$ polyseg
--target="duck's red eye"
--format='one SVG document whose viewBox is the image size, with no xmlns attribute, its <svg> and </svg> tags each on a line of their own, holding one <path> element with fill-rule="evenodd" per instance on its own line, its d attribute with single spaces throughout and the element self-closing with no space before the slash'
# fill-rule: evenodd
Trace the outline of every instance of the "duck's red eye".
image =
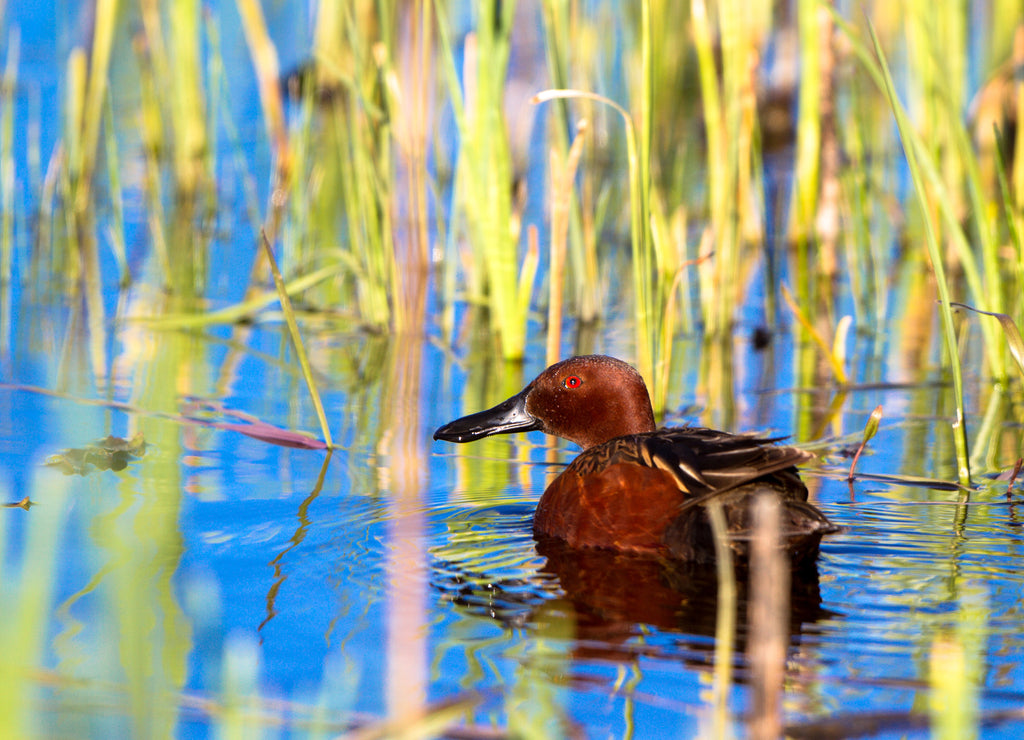
<svg viewBox="0 0 1024 740">
<path fill-rule="evenodd" d="M 582 379 L 576 375 L 571 375 L 563 380 L 563 386 L 569 389 L 574 389 L 580 387 L 583 383 Z"/>
</svg>

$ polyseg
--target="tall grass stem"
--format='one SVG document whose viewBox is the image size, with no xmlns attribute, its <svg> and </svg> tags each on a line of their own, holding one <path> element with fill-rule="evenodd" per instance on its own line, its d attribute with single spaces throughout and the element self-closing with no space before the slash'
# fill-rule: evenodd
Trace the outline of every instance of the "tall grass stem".
<svg viewBox="0 0 1024 740">
<path fill-rule="evenodd" d="M 943 257 L 932 222 L 928 215 L 930 211 L 925 178 L 919 161 L 918 150 L 911 138 L 913 134 L 909 121 L 897 95 L 881 44 L 870 20 L 868 26 L 887 96 L 894 114 L 922 214 L 928 252 L 941 301 L 940 316 L 954 389 L 955 417 L 952 427 L 959 479 L 963 486 L 969 486 L 971 480 L 964 405 L 963 383 L 959 357 Z"/>
</svg>

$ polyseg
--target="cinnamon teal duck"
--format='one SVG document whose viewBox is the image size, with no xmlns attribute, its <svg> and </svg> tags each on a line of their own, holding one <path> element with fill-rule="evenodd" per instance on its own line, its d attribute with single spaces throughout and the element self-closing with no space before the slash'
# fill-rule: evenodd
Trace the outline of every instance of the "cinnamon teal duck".
<svg viewBox="0 0 1024 740">
<path fill-rule="evenodd" d="M 752 503 L 761 492 L 776 495 L 782 504 L 782 539 L 794 565 L 816 558 L 822 536 L 839 529 L 819 510 L 807 501 L 808 493 L 795 466 L 814 457 L 810 452 L 775 443 L 779 440 L 696 427 L 657 429 L 648 390 L 640 374 L 627 363 L 605 355 L 576 356 L 550 366 L 516 395 L 490 409 L 463 417 L 438 428 L 433 439 L 464 443 L 492 435 L 537 430 L 572 441 L 582 448 L 581 454 L 548 485 L 537 506 L 533 526 L 536 539 L 555 538 L 574 548 L 602 548 L 640 553 L 656 553 L 687 561 L 713 562 L 714 546 L 707 506 L 712 497 L 722 503 L 730 545 L 740 559 L 745 559 L 751 530 Z"/>
</svg>

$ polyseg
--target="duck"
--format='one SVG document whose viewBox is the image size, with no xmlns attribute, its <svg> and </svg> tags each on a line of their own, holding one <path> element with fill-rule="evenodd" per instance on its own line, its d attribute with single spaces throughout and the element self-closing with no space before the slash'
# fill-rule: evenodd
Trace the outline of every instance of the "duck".
<svg viewBox="0 0 1024 740">
<path fill-rule="evenodd" d="M 755 498 L 766 493 L 775 496 L 781 505 L 781 544 L 793 566 L 816 561 L 822 536 L 839 530 L 822 511 L 808 501 L 808 491 L 796 467 L 815 456 L 806 450 L 779 443 L 782 439 L 692 426 L 658 429 L 647 387 L 640 373 L 625 361 L 605 355 L 575 356 L 549 366 L 519 393 L 489 409 L 473 413 L 443 425 L 434 432 L 433 439 L 463 444 L 493 435 L 539 430 L 579 445 L 581 452 L 547 487 L 537 505 L 532 524 L 536 541 L 556 540 L 568 548 L 596 548 L 663 557 L 694 563 L 715 562 L 715 546 L 708 507 L 713 500 L 720 502 L 725 518 L 728 544 L 739 563 L 747 561 Z"/>
</svg>

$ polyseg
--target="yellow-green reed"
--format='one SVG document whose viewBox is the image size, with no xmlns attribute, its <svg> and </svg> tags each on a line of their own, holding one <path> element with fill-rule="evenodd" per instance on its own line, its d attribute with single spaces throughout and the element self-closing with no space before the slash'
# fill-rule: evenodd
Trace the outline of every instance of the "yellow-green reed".
<svg viewBox="0 0 1024 740">
<path fill-rule="evenodd" d="M 264 250 L 274 281 L 278 297 L 286 323 L 290 340 L 312 400 L 326 445 L 330 450 L 333 446 L 332 438 L 323 405 L 313 376 L 312 371 L 290 299 L 273 253 L 272 247 L 265 233 L 261 232 L 261 244 Z"/>
<path fill-rule="evenodd" d="M 844 227 L 842 237 L 842 252 L 850 282 L 856 325 L 862 327 L 872 327 L 880 336 L 889 305 L 889 291 L 885 289 L 890 263 L 884 252 L 894 238 L 892 221 L 876 204 L 874 199 L 885 177 L 884 163 L 869 155 L 870 143 L 864 139 L 879 129 L 861 121 L 861 113 L 880 106 L 871 106 L 863 97 L 860 80 L 850 80 L 845 91 L 854 112 L 845 118 L 842 134 L 844 150 L 851 165 L 844 169 L 840 177 L 840 185 L 844 203 Z"/>
<path fill-rule="evenodd" d="M 92 206 L 92 193 L 102 122 L 107 106 L 107 76 L 119 8 L 116 0 L 99 0 L 95 6 L 91 49 L 88 54 L 80 48 L 74 48 L 68 58 L 67 94 L 64 126 L 67 157 L 63 178 L 62 199 L 66 238 L 57 242 L 74 246 L 71 250 L 53 252 L 67 285 L 72 285 L 84 295 L 86 324 L 88 328 L 90 361 L 95 382 L 101 388 L 105 386 L 107 370 L 106 343 L 106 323 L 103 306 L 99 257 L 94 212 Z"/>
<path fill-rule="evenodd" d="M 1020 230 L 1024 224 L 1023 212 L 1016 206 L 1007 179 L 1007 167 L 1001 156 L 998 159 L 996 169 L 1002 205 L 1002 211 L 1006 215 L 1006 222 L 1009 250 L 1016 264 L 1013 270 L 1017 286 L 1024 288 L 1024 239 Z M 1010 308 L 1019 316 L 1024 315 L 1024 298 L 1018 293 L 1010 295 Z M 1015 168 L 1024 157 L 1017 157 L 1014 163 Z M 1024 45 L 1024 29 L 1019 35 Z M 1019 98 L 1024 101 L 1024 94 Z M 1024 197 L 1024 192 L 1019 196 Z M 1024 92 L 1024 84 L 1021 91 Z"/>
<path fill-rule="evenodd" d="M 503 111 L 504 92 L 516 3 L 508 1 L 499 3 L 483 2 L 475 7 L 476 29 L 465 38 L 462 80 L 465 90 L 461 93 L 446 21 L 439 17 L 441 46 L 453 109 L 460 135 L 457 174 L 458 203 L 467 226 L 472 266 L 467 272 L 469 300 L 488 305 L 492 324 L 497 333 L 502 356 L 507 359 L 522 359 L 525 349 L 527 320 L 533 293 L 536 261 L 528 252 L 522 260 L 519 255 L 520 223 L 513 206 L 514 173 Z"/>
<path fill-rule="evenodd" d="M 1019 154 L 1024 152 L 1024 126 L 1019 125 L 1024 119 L 1024 83 L 1014 74 L 1015 109 L 1017 125 L 1015 144 L 1015 151 Z M 1020 213 L 1024 208 L 1024 156 L 1016 156 L 1012 165 L 1011 173 L 1016 199 L 1017 213 L 1012 217 L 1020 221 Z M 1020 69 L 1024 62 L 1024 23 L 1018 21 L 1013 40 L 1011 63 L 1014 70 Z M 1016 8 L 1013 13 L 1020 12 Z"/>
<path fill-rule="evenodd" d="M 955 332 L 943 258 L 932 222 L 928 216 L 929 206 L 926 193 L 927 185 L 936 183 L 926 183 L 922 161 L 924 157 L 919 153 L 917 140 L 904 109 L 898 98 L 881 45 L 870 22 L 868 27 L 884 87 L 890 102 L 904 146 L 907 162 L 922 211 L 927 247 L 939 294 L 942 300 L 940 311 L 947 355 L 952 376 L 955 402 L 955 417 L 952 426 L 958 471 L 958 477 L 962 485 L 970 486 L 970 468 L 968 452 L 962 376 Z"/>
<path fill-rule="evenodd" d="M 321 127 L 321 134 L 305 144 L 307 191 L 311 243 L 310 258 L 325 247 L 333 247 L 340 226 L 346 235 L 336 252 L 350 275 L 341 291 L 333 293 L 337 303 L 357 305 L 356 315 L 375 331 L 387 331 L 391 324 L 391 298 L 394 292 L 394 231 L 391 213 L 394 165 L 392 155 L 389 101 L 382 84 L 383 70 L 372 50 L 376 17 L 347 12 L 337 16 L 317 16 L 317 25 L 337 22 L 342 39 L 348 41 L 344 50 L 317 50 L 316 64 L 327 90 L 340 90 L 334 100 L 305 109 Z"/>
<path fill-rule="evenodd" d="M 145 48 L 141 53 L 145 58 L 144 69 L 152 76 L 158 95 L 152 100 L 146 114 L 159 116 L 161 121 L 149 123 L 151 129 L 159 127 L 164 135 L 149 137 L 147 141 L 159 158 L 169 157 L 177 197 L 192 197 L 208 194 L 213 178 L 213 158 L 209 144 L 208 121 L 206 110 L 206 87 L 203 75 L 202 46 L 202 15 L 200 1 L 162 2 L 158 0 L 141 0 L 140 6 Z"/>
<path fill-rule="evenodd" d="M 651 192 L 653 185 L 651 175 L 652 129 L 652 111 L 654 94 L 652 21 L 650 0 L 643 0 L 641 7 L 641 62 L 638 125 L 638 147 L 636 157 L 631 158 L 630 177 L 635 183 L 636 200 L 631 203 L 631 217 L 633 233 L 632 244 L 634 298 L 637 327 L 635 327 L 637 360 L 641 373 L 652 382 L 652 402 L 659 411 L 664 408 L 665 400 L 663 377 L 668 363 L 662 366 L 663 359 L 656 342 L 660 338 L 659 323 L 664 317 L 652 283 L 654 269 L 655 246 L 651 218 Z"/>
<path fill-rule="evenodd" d="M 995 318 L 999 321 L 1005 335 L 1009 352 L 1014 361 L 1019 372 L 1024 376 L 1024 340 L 1016 324 L 1010 316 L 1003 313 L 984 311 L 959 303 L 955 303 L 952 305 Z"/>
<path fill-rule="evenodd" d="M 639 92 L 634 103 L 639 111 L 634 115 L 617 103 L 603 96 L 579 90 L 547 90 L 535 96 L 534 103 L 567 98 L 589 99 L 608 105 L 618 112 L 625 125 L 626 152 L 629 165 L 630 222 L 635 333 L 635 365 L 648 382 L 653 405 L 659 412 L 665 408 L 670 370 L 678 292 L 681 286 L 682 264 L 679 251 L 668 243 L 671 237 L 666 228 L 655 229 L 652 205 L 654 186 L 652 174 L 653 112 L 655 97 L 654 60 L 658 55 L 652 28 L 651 3 L 646 0 L 641 4 Z"/>
<path fill-rule="evenodd" d="M 599 235 L 606 222 L 607 209 L 613 188 L 599 182 L 597 158 L 592 136 L 587 138 L 590 145 L 582 154 L 583 176 L 579 195 L 574 188 L 566 194 L 569 200 L 568 260 L 574 277 L 568 287 L 574 300 L 576 317 L 585 324 L 600 319 L 603 309 L 598 252 Z M 579 4 L 545 0 L 541 3 L 548 74 L 555 89 L 591 89 L 597 77 L 595 67 L 600 62 L 596 40 L 601 32 L 581 22 Z M 564 103 L 556 103 L 552 108 L 547 131 L 553 148 L 564 159 L 570 150 L 569 134 L 571 128 L 569 111 Z M 582 31 L 590 44 L 579 37 Z M 588 122 L 592 129 L 595 122 Z"/>
<path fill-rule="evenodd" d="M 794 173 L 794 188 L 789 229 L 791 238 L 797 243 L 802 263 L 807 264 L 809 243 L 812 237 L 818 194 L 822 131 L 821 132 L 822 81 L 821 59 L 832 39 L 822 36 L 818 13 L 824 11 L 817 0 L 800 0 L 797 7 L 797 18 L 800 48 L 800 71 L 798 93 L 799 114 L 797 121 Z M 806 286 L 801 286 L 799 293 L 807 303 Z M 802 271 L 800 276 L 805 276 L 808 272 Z"/>
<path fill-rule="evenodd" d="M 424 292 L 420 287 L 428 273 L 426 145 L 430 135 L 428 111 L 432 102 L 432 75 L 423 58 L 432 49 L 431 8 L 422 3 L 410 23 L 416 29 L 409 54 L 417 58 L 410 66 L 424 67 L 406 80 L 397 73 L 394 55 L 404 53 L 397 45 L 398 21 L 388 3 L 363 2 L 352 6 L 322 7 L 317 15 L 313 66 L 293 76 L 293 92 L 301 92 L 300 109 L 290 137 L 294 173 L 283 263 L 287 273 L 327 261 L 340 265 L 342 277 L 308 297 L 318 304 L 349 312 L 373 332 L 404 331 L 418 325 Z M 409 221 L 395 222 L 398 214 Z"/>
<path fill-rule="evenodd" d="M 61 165 L 59 194 L 65 207 L 59 210 L 56 215 L 64 220 L 62 232 L 65 238 L 60 243 L 66 246 L 75 243 L 75 216 L 76 188 L 81 176 L 81 168 L 84 157 L 83 124 L 88 76 L 88 62 L 85 50 L 75 47 L 69 55 L 65 75 L 64 128 L 64 156 Z M 64 276 L 69 283 L 77 282 L 81 274 L 80 258 L 76 249 L 53 250 L 51 261 L 54 273 Z"/>
<path fill-rule="evenodd" d="M 74 129 L 76 146 L 68 148 L 74 210 L 79 211 L 88 208 L 108 82 L 107 77 L 114 38 L 114 32 L 119 10 L 118 0 L 97 0 L 94 9 L 94 25 L 92 31 L 92 44 L 86 67 L 86 52 L 79 50 L 73 50 L 69 65 L 73 66 L 73 78 L 81 87 L 73 93 L 81 96 L 69 110 L 72 117 L 69 122 Z"/>
<path fill-rule="evenodd" d="M 631 241 L 633 253 L 633 275 L 636 328 L 636 365 L 641 374 L 649 381 L 656 381 L 654 361 L 654 335 L 651 326 L 661 315 L 653 309 L 650 289 L 652 285 L 649 275 L 653 269 L 650 231 L 649 210 L 645 208 L 645 191 L 649 195 L 649 182 L 645 188 L 644 169 L 641 163 L 634 120 L 628 111 L 617 103 L 600 95 L 577 90 L 545 90 L 535 96 L 532 102 L 539 103 L 564 98 L 576 98 L 593 100 L 611 106 L 621 117 L 625 125 L 627 153 L 629 168 Z M 654 407 L 661 411 L 657 385 L 650 382 Z"/>
<path fill-rule="evenodd" d="M 155 4 L 145 4 L 142 9 L 142 20 L 148 36 L 159 48 L 152 53 L 148 53 L 136 43 L 135 50 L 139 65 L 139 130 L 143 145 L 145 183 L 143 189 L 147 204 L 149 234 L 152 245 L 152 257 L 159 267 L 164 286 L 170 289 L 174 288 L 172 267 L 167 244 L 168 237 L 164 207 L 164 157 L 168 146 L 166 140 L 170 134 L 166 124 L 162 93 L 167 73 L 165 66 L 167 62 L 166 54 L 162 52 L 163 39 L 159 29 L 159 11 Z M 192 258 L 192 249 L 181 255 L 176 255 L 178 261 Z"/>
<path fill-rule="evenodd" d="M 354 104 L 333 118 L 338 145 L 337 152 L 339 159 L 337 173 L 340 177 L 341 206 L 345 217 L 349 248 L 341 253 L 349 264 L 362 320 L 378 331 L 387 329 L 390 324 L 390 295 L 392 288 L 394 245 L 388 195 L 389 183 L 382 180 L 382 176 L 390 172 L 390 149 L 386 141 L 380 141 L 382 150 L 375 152 L 363 136 L 374 136 L 368 128 L 373 123 L 358 120 L 362 115 Z M 319 207 L 330 209 L 333 204 L 324 200 Z"/>
<path fill-rule="evenodd" d="M 963 413 L 963 396 L 956 350 L 957 345 L 949 304 L 951 290 L 958 290 L 959 281 L 948 281 L 944 275 L 951 268 L 954 276 L 962 276 L 971 303 L 984 311 L 1005 312 L 999 309 L 1021 292 L 1019 258 L 1008 258 L 1001 246 L 1011 228 L 999 223 L 999 209 L 986 192 L 977 158 L 959 116 L 960 102 L 941 85 L 927 99 L 930 122 L 924 131 L 930 132 L 928 140 L 910 123 L 909 115 L 900 104 L 885 66 L 878 58 L 882 47 L 877 43 L 874 54 L 868 51 L 849 24 L 837 17 L 863 67 L 888 96 L 897 121 L 921 207 L 918 212 L 942 304 L 942 324 L 946 346 L 952 362 L 958 421 L 954 428 L 961 479 L 967 474 L 965 435 L 960 425 Z M 990 373 L 998 380 L 1005 380 L 1007 373 L 1005 345 L 992 322 L 981 322 L 985 355 Z M 944 52 L 926 30 L 917 33 L 918 52 L 919 64 L 937 65 Z M 931 72 L 939 77 L 954 73 L 957 68 L 954 62 L 951 67 Z M 964 224 L 965 212 L 973 241 L 967 235 Z M 921 21 L 928 29 L 932 20 Z"/>
<path fill-rule="evenodd" d="M 213 162 L 208 156 L 208 142 L 205 93 L 200 48 L 202 38 L 201 9 L 200 0 L 175 0 L 170 4 L 168 21 L 173 31 L 169 39 L 170 63 L 173 74 L 169 77 L 172 117 L 174 132 L 174 168 L 179 193 L 192 194 L 213 178 L 208 166 Z"/>
<path fill-rule="evenodd" d="M 936 142 L 926 146 L 924 135 L 917 132 L 912 138 L 928 188 L 935 195 L 929 199 L 937 224 L 941 224 L 941 240 L 947 244 L 944 259 L 954 275 L 962 272 L 972 303 L 985 310 L 1001 313 L 1007 311 L 1007 300 L 1016 302 L 1022 291 L 1020 257 L 1004 257 L 1003 245 L 1013 226 L 1012 220 L 1001 217 L 998 200 L 985 184 L 978 157 L 960 115 L 963 105 L 963 93 L 944 84 L 937 84 L 931 97 Z M 1001 339 L 992 322 L 983 322 L 981 326 L 988 369 L 997 381 L 1004 382 L 1007 377 L 1007 360 Z M 929 19 L 921 36 L 926 37 L 928 58 L 940 79 L 961 73 L 959 63 L 944 61 L 947 55 L 957 57 L 956 50 L 928 33 Z M 922 8 L 918 15 L 928 19 L 927 8 Z M 954 24 L 952 34 L 959 35 L 960 25 Z"/>
<path fill-rule="evenodd" d="M 691 20 L 704 106 L 703 110 L 707 143 L 708 228 L 715 253 L 701 271 L 701 293 L 705 330 L 712 335 L 731 332 L 736 308 L 742 303 L 746 277 L 755 259 L 749 248 L 751 240 L 761 240 L 761 209 L 752 202 L 756 190 L 753 163 L 759 160 L 756 132 L 757 125 L 753 74 L 756 69 L 756 52 L 768 24 L 768 4 L 743 4 L 730 0 L 715 4 L 711 13 L 705 0 L 698 0 L 691 5 Z M 721 74 L 717 62 L 716 49 L 720 49 Z"/>
<path fill-rule="evenodd" d="M 693 45 L 677 43 L 681 30 L 691 27 L 691 9 L 687 4 L 661 0 L 651 0 L 646 18 L 641 7 L 639 77 L 644 83 L 629 79 L 630 89 L 637 91 L 633 106 L 646 107 L 650 140 L 649 166 L 651 239 L 656 267 L 654 275 L 647 277 L 663 314 L 660 322 L 658 343 L 662 348 L 679 331 L 692 336 L 696 320 L 689 290 L 704 246 L 689 236 L 688 229 L 702 209 L 706 195 L 705 182 L 707 160 L 701 146 L 695 144 L 704 138 Z M 659 361 L 661 381 L 667 383 L 671 368 L 670 355 L 659 349 L 665 361 Z M 650 98 L 646 104 L 639 98 L 643 96 Z"/>
</svg>

